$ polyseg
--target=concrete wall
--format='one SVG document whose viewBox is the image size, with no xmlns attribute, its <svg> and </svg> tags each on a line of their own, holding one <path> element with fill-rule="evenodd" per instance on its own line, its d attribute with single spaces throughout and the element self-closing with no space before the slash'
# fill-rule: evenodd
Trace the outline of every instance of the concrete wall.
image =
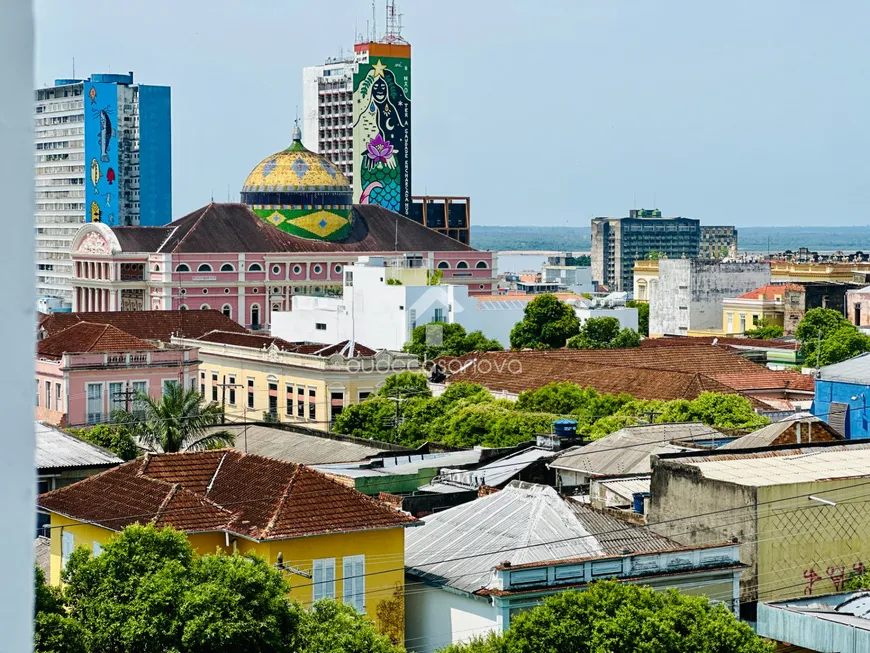
<svg viewBox="0 0 870 653">
<path fill-rule="evenodd" d="M 691 261 L 682 259 L 660 260 L 658 278 L 649 280 L 648 293 L 650 309 L 649 328 L 651 335 L 686 335 L 690 325 L 689 321 Z"/>
<path fill-rule="evenodd" d="M 859 327 L 870 327 L 870 290 L 862 291 L 853 290 L 846 293 L 846 316 L 849 321 Z"/>
<path fill-rule="evenodd" d="M 621 328 L 628 328 L 638 332 L 638 312 L 636 308 L 626 307 L 618 307 L 616 308 L 593 308 L 589 309 L 581 308 L 575 308 L 575 313 L 581 322 L 581 325 L 591 318 L 612 317 L 618 320 Z"/>
<path fill-rule="evenodd" d="M 660 461 L 653 457 L 653 470 L 651 482 L 651 500 L 647 521 L 652 531 L 686 545 L 702 545 L 726 542 L 735 537 L 741 542 L 740 561 L 748 566 L 741 576 L 740 587 L 741 601 L 757 601 L 757 560 L 758 556 L 756 515 L 757 511 L 756 488 L 711 480 L 702 477 L 695 468 L 672 461 Z"/>
<path fill-rule="evenodd" d="M 466 642 L 475 637 L 483 636 L 490 632 L 500 632 L 496 611 L 490 604 L 489 599 L 473 598 L 444 589 L 428 586 L 412 577 L 408 577 L 405 610 L 405 646 L 407 650 L 417 653 L 431 653 L 453 643 Z"/>
</svg>

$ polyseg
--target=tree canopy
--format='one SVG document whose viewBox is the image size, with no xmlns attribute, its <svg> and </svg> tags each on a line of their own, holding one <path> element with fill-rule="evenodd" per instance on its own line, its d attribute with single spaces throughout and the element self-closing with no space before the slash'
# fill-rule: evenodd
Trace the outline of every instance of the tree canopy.
<svg viewBox="0 0 870 653">
<path fill-rule="evenodd" d="M 238 651 L 254 653 L 332 653 L 349 652 L 400 653 L 387 636 L 378 634 L 373 624 L 350 607 L 321 600 L 308 612 L 290 598 L 290 587 L 282 573 L 257 555 L 195 554 L 184 533 L 135 524 L 107 542 L 97 557 L 84 547 L 73 552 L 62 574 L 65 584 L 61 590 L 46 587 L 38 569 L 36 577 L 36 649 L 38 653 L 167 653 L 228 653 Z"/>
<path fill-rule="evenodd" d="M 827 365 L 843 361 L 870 350 L 870 336 L 864 334 L 837 311 L 823 308 L 815 308 L 806 312 L 796 330 L 795 335 L 802 345 L 801 350 L 806 365 L 811 367 Z"/>
<path fill-rule="evenodd" d="M 783 327 L 774 323 L 766 318 L 762 318 L 752 329 L 744 330 L 744 335 L 749 338 L 766 339 L 775 339 L 783 336 L 784 332 Z"/>
<path fill-rule="evenodd" d="M 688 653 L 772 653 L 775 645 L 757 636 L 747 624 L 741 622 L 721 604 L 715 605 L 705 598 L 686 595 L 673 590 L 658 592 L 646 586 L 621 583 L 614 581 L 601 581 L 591 584 L 586 591 L 569 591 L 548 597 L 541 605 L 514 617 L 506 633 L 442 649 L 442 653 L 583 653 L 654 651 Z"/>
<path fill-rule="evenodd" d="M 640 346 L 640 336 L 637 331 L 626 328 L 622 328 L 618 318 L 606 316 L 587 319 L 580 328 L 578 335 L 571 337 L 567 342 L 567 348 L 580 349 L 630 348 Z"/>
<path fill-rule="evenodd" d="M 206 403 L 203 396 L 195 389 L 188 389 L 175 382 L 167 384 L 161 399 L 155 401 L 146 393 L 138 393 L 135 398 L 138 407 L 135 411 L 113 410 L 112 417 L 114 422 L 129 429 L 147 447 L 167 453 L 201 450 L 233 445 L 234 437 L 229 431 L 209 431 L 213 427 L 222 423 L 223 411 L 221 405 L 215 402 Z"/>
<path fill-rule="evenodd" d="M 124 425 L 99 424 L 90 428 L 68 429 L 71 434 L 81 439 L 111 451 L 124 460 L 131 460 L 137 457 L 140 451 L 136 444 L 132 431 Z"/>
<path fill-rule="evenodd" d="M 460 356 L 475 351 L 496 351 L 504 349 L 497 340 L 487 338 L 480 330 L 467 333 L 463 325 L 456 323 L 450 324 L 434 323 L 418 326 L 412 332 L 412 340 L 404 345 L 403 351 L 417 355 L 420 361 L 433 360 L 441 356 Z"/>
<path fill-rule="evenodd" d="M 542 294 L 527 304 L 524 310 L 524 318 L 514 326 L 510 335 L 510 344 L 513 349 L 555 349 L 564 347 L 568 339 L 578 334 L 580 323 L 574 309 L 551 294 Z"/>
<path fill-rule="evenodd" d="M 636 308 L 638 312 L 638 331 L 642 336 L 647 337 L 649 336 L 649 320 L 650 308 L 648 302 L 640 301 L 630 300 L 626 302 L 626 306 L 632 308 Z"/>
</svg>

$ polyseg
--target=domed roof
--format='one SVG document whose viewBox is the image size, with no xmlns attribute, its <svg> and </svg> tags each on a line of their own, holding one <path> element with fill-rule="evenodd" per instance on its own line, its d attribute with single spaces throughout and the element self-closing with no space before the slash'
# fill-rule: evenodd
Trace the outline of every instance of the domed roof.
<svg viewBox="0 0 870 653">
<path fill-rule="evenodd" d="M 311 151 L 304 147 L 301 141 L 301 131 L 297 126 L 294 130 L 292 144 L 286 149 L 262 160 L 248 176 L 242 188 L 243 192 L 330 191 L 352 191 L 351 184 L 341 171 L 325 157 Z"/>
</svg>

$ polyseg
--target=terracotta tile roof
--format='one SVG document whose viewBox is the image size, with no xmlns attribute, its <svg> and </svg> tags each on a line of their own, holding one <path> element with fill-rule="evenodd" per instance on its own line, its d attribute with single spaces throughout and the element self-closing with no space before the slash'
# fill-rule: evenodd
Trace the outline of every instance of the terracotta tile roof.
<svg viewBox="0 0 870 653">
<path fill-rule="evenodd" d="M 332 480 L 323 474 L 304 466 L 231 450 L 218 450 L 175 454 L 152 454 L 38 497 L 38 505 L 43 509 L 116 531 L 134 522 L 169 525 L 187 532 L 227 531 L 259 540 L 273 540 L 322 534 L 402 527 L 417 523 L 415 519 L 380 502 Z"/>
<path fill-rule="evenodd" d="M 692 347 L 661 347 L 605 350 L 585 350 L 517 351 L 474 353 L 454 359 L 441 359 L 446 363 L 450 382 L 464 381 L 483 385 L 491 390 L 519 393 L 524 390 L 535 389 L 554 381 L 568 381 L 609 394 L 628 393 L 640 399 L 692 399 L 707 391 L 743 394 L 746 390 L 764 388 L 812 389 L 812 379 L 795 372 L 773 372 L 734 353 L 720 348 L 703 345 Z"/>
<path fill-rule="evenodd" d="M 211 331 L 218 330 L 234 332 L 247 333 L 246 329 L 217 310 L 200 310 L 196 311 L 135 311 L 60 313 L 54 313 L 41 323 L 40 327 L 49 337 L 80 322 L 88 322 L 96 324 L 109 324 L 122 330 L 135 337 L 147 340 L 170 342 L 172 334 L 189 338 L 197 338 Z"/>
<path fill-rule="evenodd" d="M 645 348 L 658 347 L 676 347 L 706 345 L 712 345 L 715 340 L 716 345 L 723 348 L 732 347 L 750 347 L 784 349 L 798 351 L 801 347 L 800 342 L 793 340 L 771 340 L 737 337 L 715 337 L 711 336 L 691 337 L 674 337 L 646 338 L 641 341 L 641 347 Z"/>
<path fill-rule="evenodd" d="M 288 252 L 343 252 L 444 251 L 475 251 L 471 247 L 395 213 L 376 205 L 354 205 L 352 229 L 343 240 L 328 242 L 295 237 L 269 224 L 255 215 L 246 205 L 235 203 L 210 203 L 165 226 L 157 227 L 113 227 L 123 251 L 191 253 Z"/>
<path fill-rule="evenodd" d="M 66 353 L 105 352 L 126 352 L 158 349 L 155 345 L 147 341 L 135 337 L 111 325 L 105 324 L 95 324 L 87 322 L 80 322 L 47 338 L 37 341 L 37 352 L 40 357 L 59 359 Z"/>
<path fill-rule="evenodd" d="M 348 339 L 333 345 L 329 345 L 321 343 L 299 342 L 292 342 L 276 337 L 264 334 L 240 333 L 221 331 L 212 331 L 198 338 L 199 341 L 208 342 L 260 349 L 269 348 L 274 344 L 277 348 L 283 351 L 328 357 L 341 352 L 348 345 Z M 354 356 L 373 356 L 377 351 L 356 342 L 354 350 Z"/>
<path fill-rule="evenodd" d="M 799 284 L 785 283 L 787 284 L 769 284 L 738 296 L 737 299 L 761 299 L 769 301 L 774 300 L 775 296 L 782 296 L 786 290 L 801 292 L 805 292 L 805 287 Z"/>
</svg>

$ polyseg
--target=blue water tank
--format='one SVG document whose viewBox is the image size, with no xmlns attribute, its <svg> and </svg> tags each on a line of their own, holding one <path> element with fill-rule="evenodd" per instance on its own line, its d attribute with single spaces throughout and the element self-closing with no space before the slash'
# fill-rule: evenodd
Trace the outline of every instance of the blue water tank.
<svg viewBox="0 0 870 653">
<path fill-rule="evenodd" d="M 577 427 L 578 422 L 576 420 L 566 419 L 560 419 L 553 422 L 553 429 L 556 436 L 563 438 L 572 438 L 576 437 Z"/>
<path fill-rule="evenodd" d="M 645 499 L 650 497 L 652 495 L 648 492 L 634 492 L 633 495 L 633 511 L 639 514 L 644 514 L 644 505 Z"/>
</svg>

